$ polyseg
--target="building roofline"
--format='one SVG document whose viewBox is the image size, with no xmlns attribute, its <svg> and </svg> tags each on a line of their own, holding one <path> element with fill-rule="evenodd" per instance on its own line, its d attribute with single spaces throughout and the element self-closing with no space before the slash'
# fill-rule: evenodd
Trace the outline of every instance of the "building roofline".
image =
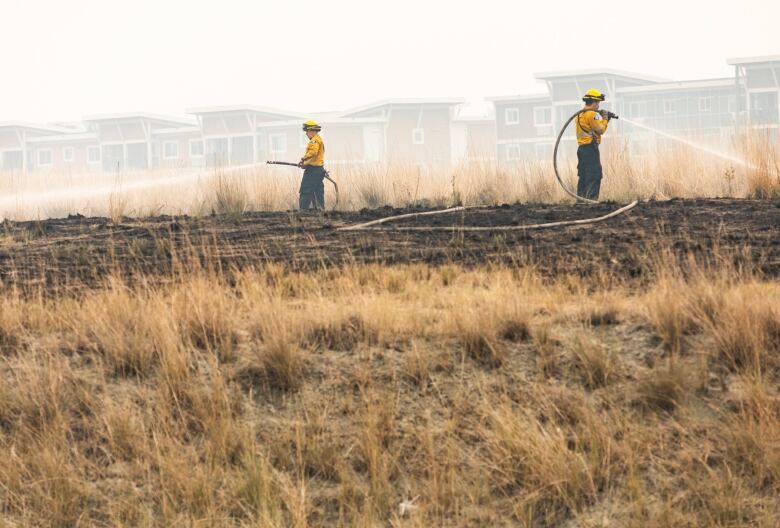
<svg viewBox="0 0 780 528">
<path fill-rule="evenodd" d="M 275 108 L 244 104 L 236 105 L 213 106 L 207 107 L 197 107 L 185 109 L 186 113 L 197 115 L 215 113 L 246 112 L 246 111 L 281 116 L 288 116 L 292 118 L 301 118 L 305 116 L 301 113 Z"/>
<path fill-rule="evenodd" d="M 733 58 L 726 60 L 727 64 L 731 65 L 735 65 L 754 64 L 759 63 L 780 62 L 780 55 L 769 55 L 765 56 L 744 57 L 740 58 Z"/>
<path fill-rule="evenodd" d="M 631 87 L 624 87 L 617 90 L 617 94 L 623 94 L 642 93 L 658 91 L 664 91 L 683 90 L 704 88 L 733 87 L 735 82 L 734 78 L 719 78 L 715 79 L 711 79 L 695 80 L 661 83 L 650 85 Z"/>
<path fill-rule="evenodd" d="M 546 93 L 540 93 L 536 94 L 524 94 L 501 96 L 486 97 L 486 101 L 497 102 L 520 101 L 548 100 L 552 100 L 551 99 L 550 95 Z"/>
<path fill-rule="evenodd" d="M 383 123 L 387 120 L 383 118 L 360 118 L 338 117 L 318 119 L 316 120 L 322 127 L 356 124 L 370 124 Z M 263 128 L 284 127 L 291 126 L 300 127 L 300 123 L 296 120 L 285 120 L 283 121 L 274 121 L 262 122 L 257 124 L 258 129 Z"/>
<path fill-rule="evenodd" d="M 599 76 L 605 75 L 656 83 L 666 82 L 670 82 L 670 79 L 643 74 L 620 70 L 607 68 L 601 69 L 568 70 L 562 71 L 552 71 L 535 73 L 534 78 L 541 80 L 546 80 L 564 77 Z"/>
<path fill-rule="evenodd" d="M 5 121 L 0 123 L 0 128 L 23 128 L 47 132 L 54 134 L 67 134 L 74 131 L 73 130 L 60 126 L 53 125 L 39 124 L 21 121 Z"/>
<path fill-rule="evenodd" d="M 454 97 L 430 97 L 426 98 L 393 98 L 381 100 L 348 109 L 342 112 L 340 116 L 348 116 L 353 114 L 360 113 L 375 108 L 379 108 L 391 105 L 412 105 L 431 104 L 455 106 L 466 102 L 466 98 Z"/>
<path fill-rule="evenodd" d="M 140 119 L 145 119 L 170 123 L 181 125 L 190 126 L 197 124 L 192 118 L 169 116 L 144 112 L 128 112 L 124 113 L 106 114 L 86 116 L 82 117 L 84 122 L 108 121 L 115 120 Z"/>
</svg>

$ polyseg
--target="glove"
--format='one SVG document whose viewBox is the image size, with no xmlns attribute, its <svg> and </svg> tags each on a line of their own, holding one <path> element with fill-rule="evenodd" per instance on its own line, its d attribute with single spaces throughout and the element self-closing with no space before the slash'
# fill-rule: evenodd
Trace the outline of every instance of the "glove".
<svg viewBox="0 0 780 528">
<path fill-rule="evenodd" d="M 612 118 L 618 119 L 617 115 L 607 110 L 599 110 L 599 114 L 605 119 L 609 122 Z"/>
<path fill-rule="evenodd" d="M 300 168 L 304 168 L 304 160 L 302 157 L 298 164 L 299 169 Z"/>
</svg>

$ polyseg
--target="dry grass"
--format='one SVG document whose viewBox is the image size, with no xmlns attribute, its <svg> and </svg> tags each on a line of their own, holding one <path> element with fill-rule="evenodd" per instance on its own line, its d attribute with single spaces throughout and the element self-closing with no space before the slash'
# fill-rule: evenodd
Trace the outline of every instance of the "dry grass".
<svg viewBox="0 0 780 528">
<path fill-rule="evenodd" d="M 780 152 L 777 147 L 777 139 L 773 139 L 770 131 L 757 132 L 757 131 L 739 138 L 738 144 L 743 156 L 751 161 L 751 167 L 746 176 L 747 196 L 758 199 L 768 199 L 780 197 Z"/>
<path fill-rule="evenodd" d="M 62 174 L 46 171 L 27 174 L 0 173 L 0 217 L 18 220 L 65 216 L 78 213 L 88 216 L 107 216 L 119 222 L 122 216 L 144 216 L 162 214 L 206 215 L 214 212 L 238 215 L 247 210 L 287 210 L 296 209 L 300 172 L 294 168 L 262 165 L 252 167 L 204 169 L 176 169 L 141 172 Z M 451 167 L 404 164 L 348 164 L 331 166 L 330 172 L 340 185 L 339 210 L 354 210 L 384 206 L 405 207 L 415 206 L 442 207 L 455 204 L 482 205 L 521 202 L 567 202 L 568 197 L 555 181 L 550 160 L 502 165 L 491 162 L 469 163 Z M 780 196 L 780 150 L 770 136 L 758 130 L 736 138 L 729 154 L 745 160 L 745 166 L 683 146 L 665 147 L 641 156 L 632 155 L 625 139 L 606 137 L 603 157 L 606 175 L 602 185 L 602 199 L 624 201 L 638 197 L 659 199 L 725 196 L 767 198 Z M 571 188 L 576 188 L 575 157 L 563 155 L 560 160 L 562 175 Z M 326 183 L 328 205 L 333 203 L 332 188 Z"/>
<path fill-rule="evenodd" d="M 248 204 L 247 195 L 244 188 L 245 182 L 242 182 L 239 175 L 225 173 L 224 169 L 219 168 L 215 172 L 213 182 L 213 197 L 211 201 L 214 212 L 218 214 L 225 214 L 233 216 L 239 216 L 244 213 L 247 209 Z"/>
<path fill-rule="evenodd" d="M 683 405 L 690 390 L 690 383 L 688 374 L 683 370 L 686 368 L 673 361 L 669 361 L 663 366 L 658 366 L 644 376 L 638 383 L 635 402 L 646 409 L 671 413 Z"/>
<path fill-rule="evenodd" d="M 588 336 L 581 334 L 576 337 L 573 346 L 574 371 L 580 374 L 583 383 L 586 388 L 593 389 L 605 386 L 613 379 L 616 373 L 617 363 L 617 355 L 603 344 Z"/>
<path fill-rule="evenodd" d="M 229 283 L 205 272 L 164 285 L 127 287 L 114 278 L 98 289 L 30 297 L 6 290 L 0 304 L 0 513 L 9 526 L 147 526 L 156 525 L 231 526 L 747 526 L 774 527 L 780 520 L 780 396 L 777 389 L 780 376 L 780 288 L 776 283 L 728 271 L 661 273 L 655 283 L 609 287 L 566 276 L 552 282 L 512 268 L 467 269 L 419 266 L 391 267 L 360 266 L 293 274 L 275 266 L 241 274 Z"/>
</svg>

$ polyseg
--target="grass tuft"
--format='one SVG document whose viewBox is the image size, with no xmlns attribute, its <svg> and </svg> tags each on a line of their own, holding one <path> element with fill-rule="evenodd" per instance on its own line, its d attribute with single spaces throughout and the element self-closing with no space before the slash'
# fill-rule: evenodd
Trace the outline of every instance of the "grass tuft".
<svg viewBox="0 0 780 528">
<path fill-rule="evenodd" d="M 666 367 L 658 367 L 645 374 L 638 382 L 634 403 L 647 410 L 668 413 L 672 413 L 684 405 L 688 396 L 690 383 L 688 376 L 681 366 L 673 361 L 669 361 Z"/>
</svg>

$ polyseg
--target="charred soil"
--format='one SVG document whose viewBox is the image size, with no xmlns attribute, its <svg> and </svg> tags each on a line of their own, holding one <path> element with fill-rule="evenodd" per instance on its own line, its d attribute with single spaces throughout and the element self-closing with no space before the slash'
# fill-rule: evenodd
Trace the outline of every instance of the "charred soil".
<svg viewBox="0 0 780 528">
<path fill-rule="evenodd" d="M 514 226 L 602 216 L 620 207 L 616 204 L 580 205 L 515 204 L 481 208 L 384 224 L 382 230 L 341 232 L 338 227 L 420 210 L 383 208 L 353 212 L 302 213 L 296 212 L 248 213 L 238 216 L 124 218 L 122 222 L 78 216 L 34 222 L 4 222 L 0 227 L 0 277 L 5 285 L 46 286 L 100 283 L 108 273 L 130 278 L 149 275 L 162 278 L 200 268 L 227 272 L 258 267 L 266 263 L 278 263 L 293 271 L 358 263 L 396 264 L 413 263 L 476 265 L 492 264 L 530 265 L 545 275 L 601 273 L 617 277 L 642 277 L 655 258 L 695 258 L 703 263 L 725 258 L 770 276 L 780 275 L 780 200 L 684 199 L 641 203 L 631 211 L 597 224 L 547 229 L 486 232 L 468 232 L 459 228 L 470 226 Z M 392 230 L 395 226 L 452 226 L 452 230 L 406 232 Z"/>
</svg>

